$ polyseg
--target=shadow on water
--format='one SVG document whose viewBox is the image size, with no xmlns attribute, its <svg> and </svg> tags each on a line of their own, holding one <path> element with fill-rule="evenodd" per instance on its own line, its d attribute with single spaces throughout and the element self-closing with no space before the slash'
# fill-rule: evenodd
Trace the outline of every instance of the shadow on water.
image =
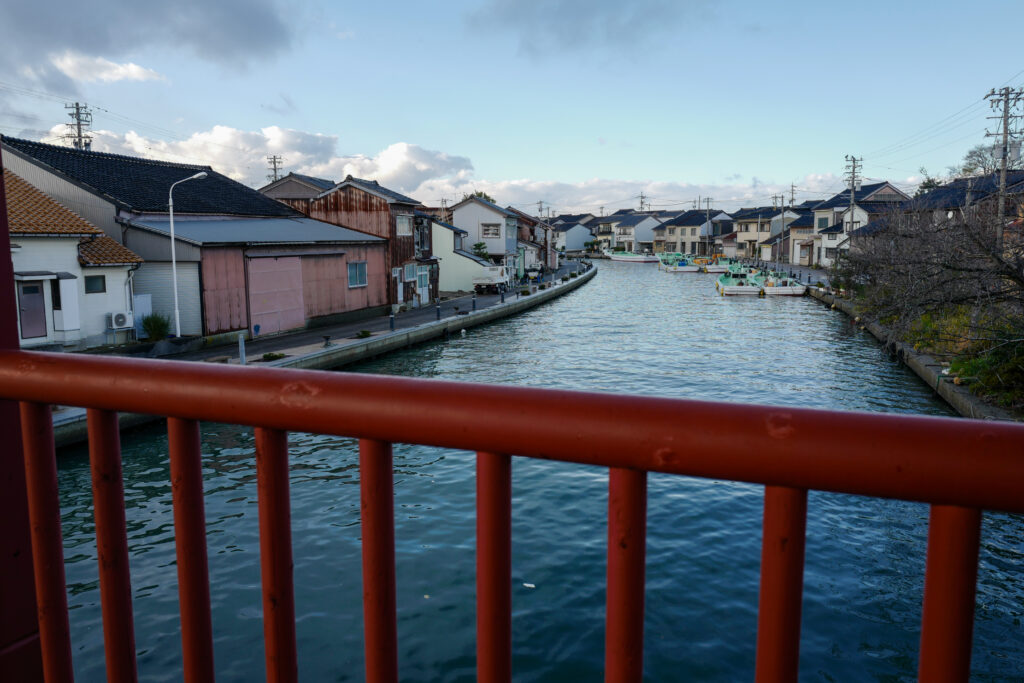
<svg viewBox="0 0 1024 683">
<path fill-rule="evenodd" d="M 649 265 L 604 263 L 595 281 L 547 305 L 446 341 L 428 344 L 353 367 L 352 371 L 508 384 L 837 409 L 952 415 L 919 380 L 842 317 L 809 299 L 735 300 L 716 296 L 711 276 L 660 273 Z M 762 502 L 760 486 L 654 475 L 650 476 L 645 667 L 649 680 L 748 680 L 753 672 Z M 809 505 L 801 667 L 804 679 L 837 681 L 914 680 L 928 511 L 924 505 L 812 492 Z M 598 468 L 516 459 L 513 464 L 513 587 L 514 666 L 516 681 L 595 680 L 603 668 L 606 472 Z M 471 453 L 395 445 L 396 554 L 400 663 L 402 680 L 474 680 L 474 465 Z M 296 434 L 290 436 L 292 514 L 300 673 L 304 680 L 363 680 L 363 663 L 357 443 L 349 438 Z M 261 679 L 263 668 L 255 475 L 252 429 L 204 423 L 202 439 L 217 672 L 223 680 Z M 122 439 L 140 675 L 149 680 L 180 680 L 180 646 L 171 500 L 163 428 L 156 426 L 129 431 Z M 1020 618 L 1024 603 L 1022 528 L 1019 516 L 985 516 L 973 665 L 978 680 L 1004 680 L 1019 674 L 1024 655 Z M 88 463 L 85 448 L 62 451 L 60 481 L 76 675 L 82 680 L 103 679 L 102 639 Z"/>
</svg>

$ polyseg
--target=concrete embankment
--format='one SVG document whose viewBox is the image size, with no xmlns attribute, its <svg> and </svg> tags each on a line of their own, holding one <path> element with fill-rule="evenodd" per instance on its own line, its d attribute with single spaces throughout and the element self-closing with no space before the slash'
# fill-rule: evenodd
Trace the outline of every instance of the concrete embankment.
<svg viewBox="0 0 1024 683">
<path fill-rule="evenodd" d="M 325 347 L 320 344 L 280 349 L 286 356 L 278 360 L 260 364 L 270 367 L 283 367 L 303 369 L 333 369 L 438 338 L 445 338 L 462 330 L 485 324 L 520 313 L 575 290 L 595 277 L 598 269 L 593 267 L 578 277 L 549 285 L 546 290 L 538 290 L 527 296 L 517 296 L 514 292 L 506 294 L 506 301 L 472 312 L 451 316 L 390 332 L 377 333 L 365 339 L 351 339 L 334 342 Z M 65 408 L 54 413 L 53 420 L 55 442 L 58 447 L 87 441 L 85 408 Z M 161 419 L 157 416 L 123 413 L 118 416 L 121 427 L 125 428 Z"/>
<path fill-rule="evenodd" d="M 890 341 L 887 330 L 877 323 L 864 323 L 864 328 L 883 344 L 932 388 L 942 398 L 962 416 L 974 419 L 1016 421 L 1015 416 L 1006 410 L 985 403 L 962 385 L 955 384 L 952 378 L 942 373 L 944 366 L 928 355 L 917 352 L 910 346 L 901 342 Z M 855 319 L 858 317 L 851 301 L 835 296 L 822 289 L 809 286 L 808 291 L 811 296 Z"/>
</svg>

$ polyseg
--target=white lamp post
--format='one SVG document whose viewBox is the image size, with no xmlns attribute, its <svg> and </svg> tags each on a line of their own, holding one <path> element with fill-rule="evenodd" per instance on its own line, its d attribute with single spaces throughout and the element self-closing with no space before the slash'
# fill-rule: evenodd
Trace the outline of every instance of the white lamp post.
<svg viewBox="0 0 1024 683">
<path fill-rule="evenodd" d="M 175 336 L 181 338 L 176 266 L 175 234 L 174 227 L 173 189 L 178 184 L 192 180 L 203 179 L 207 177 L 207 172 L 200 172 L 176 182 L 171 185 L 169 191 L 169 214 L 171 246 L 172 266 L 172 276 L 174 300 L 175 332 Z"/>
</svg>

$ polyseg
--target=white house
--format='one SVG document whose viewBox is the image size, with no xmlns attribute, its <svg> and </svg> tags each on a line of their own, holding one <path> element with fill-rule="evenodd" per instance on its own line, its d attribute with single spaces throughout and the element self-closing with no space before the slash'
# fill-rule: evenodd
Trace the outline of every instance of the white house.
<svg viewBox="0 0 1024 683">
<path fill-rule="evenodd" d="M 5 169 L 4 173 L 11 238 L 18 241 L 12 247 L 12 258 L 18 307 L 18 325 L 20 342 L 23 347 L 62 346 L 77 349 L 129 341 L 133 330 L 132 275 L 142 262 L 141 258 L 106 235 L 98 228 L 50 198 L 11 171 Z"/>
<path fill-rule="evenodd" d="M 593 241 L 594 237 L 590 229 L 585 225 L 578 223 L 560 223 L 554 226 L 555 234 L 555 240 L 556 250 L 569 252 L 584 251 L 586 243 Z"/>
<path fill-rule="evenodd" d="M 854 211 L 850 214 L 851 192 L 846 190 L 813 207 L 814 215 L 814 230 L 812 255 L 815 264 L 826 267 L 833 264 L 840 250 L 849 248 L 848 235 L 853 231 L 902 204 L 910 197 L 889 182 L 879 182 L 855 188 L 852 199 Z"/>
<path fill-rule="evenodd" d="M 472 291 L 476 284 L 496 284 L 508 281 L 505 266 L 497 266 L 488 260 L 476 255 L 466 248 L 467 231 L 431 217 L 432 254 L 439 260 L 439 291 L 444 292 L 457 292 Z"/>
<path fill-rule="evenodd" d="M 503 265 L 510 274 L 524 264 L 518 264 L 518 217 L 513 213 L 477 196 L 471 196 L 451 207 L 452 225 L 466 232 L 465 242 L 471 251 L 475 244 L 483 242 L 489 258 L 495 265 Z"/>
</svg>

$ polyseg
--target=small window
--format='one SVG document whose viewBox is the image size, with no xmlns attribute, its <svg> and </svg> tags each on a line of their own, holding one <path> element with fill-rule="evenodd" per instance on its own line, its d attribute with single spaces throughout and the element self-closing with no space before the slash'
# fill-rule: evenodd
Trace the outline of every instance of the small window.
<svg viewBox="0 0 1024 683">
<path fill-rule="evenodd" d="M 366 262 L 355 262 L 348 264 L 348 288 L 363 287 L 367 286 L 367 266 Z"/>
<path fill-rule="evenodd" d="M 481 224 L 483 238 L 500 238 L 501 234 L 500 228 L 500 224 Z"/>
<path fill-rule="evenodd" d="M 668 235 L 673 236 L 675 235 L 675 228 L 669 228 L 668 231 Z"/>
<path fill-rule="evenodd" d="M 84 281 L 85 293 L 102 293 L 106 292 L 105 279 L 105 275 L 97 275 L 93 276 L 85 276 Z"/>
<path fill-rule="evenodd" d="M 405 265 L 404 270 L 404 279 L 407 283 L 416 279 L 416 264 L 409 263 Z"/>
<path fill-rule="evenodd" d="M 824 229 L 828 227 L 828 217 L 819 217 L 817 220 L 817 226 L 819 230 Z"/>
<path fill-rule="evenodd" d="M 397 233 L 398 236 L 411 236 L 413 233 L 412 229 L 413 221 L 413 217 L 409 215 L 400 215 L 396 217 Z"/>
<path fill-rule="evenodd" d="M 60 281 L 55 279 L 50 281 L 52 308 L 54 311 L 61 310 Z"/>
</svg>

